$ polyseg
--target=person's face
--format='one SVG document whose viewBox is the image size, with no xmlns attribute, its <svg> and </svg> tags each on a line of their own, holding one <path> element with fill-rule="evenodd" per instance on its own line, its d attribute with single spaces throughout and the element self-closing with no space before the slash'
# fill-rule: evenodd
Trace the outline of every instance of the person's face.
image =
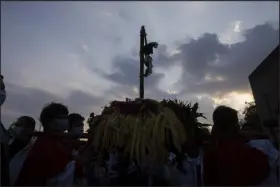
<svg viewBox="0 0 280 187">
<path fill-rule="evenodd" d="M 17 138 L 23 141 L 29 141 L 32 137 L 32 135 L 27 134 L 27 132 L 31 132 L 34 131 L 34 126 L 31 124 L 30 124 L 23 120 L 18 120 L 15 125 L 14 129 L 12 130 L 15 132 L 16 138 Z"/>
<path fill-rule="evenodd" d="M 35 128 L 34 124 L 32 124 L 23 119 L 19 119 L 18 121 L 17 119 L 16 126 L 24 127 L 23 128 L 25 129 L 23 130 L 30 131 L 34 131 Z"/>
<path fill-rule="evenodd" d="M 83 120 L 79 120 L 75 122 L 74 121 L 72 128 L 71 127 L 70 132 L 77 133 L 83 133 L 83 126 L 84 128 Z"/>
<path fill-rule="evenodd" d="M 56 117 L 51 120 L 50 119 L 49 129 L 54 132 L 63 132 L 67 130 L 69 126 L 68 119 L 68 114 L 63 114 L 56 116 Z"/>
</svg>

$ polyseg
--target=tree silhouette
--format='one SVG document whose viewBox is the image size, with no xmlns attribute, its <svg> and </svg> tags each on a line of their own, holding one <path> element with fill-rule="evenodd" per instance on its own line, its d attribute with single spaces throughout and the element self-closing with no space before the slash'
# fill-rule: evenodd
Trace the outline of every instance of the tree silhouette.
<svg viewBox="0 0 280 187">
<path fill-rule="evenodd" d="M 243 113 L 245 116 L 244 115 L 244 120 L 245 122 L 249 122 L 258 115 L 257 112 L 256 105 L 254 101 L 250 102 L 247 102 L 245 103 L 246 105 L 244 109 Z"/>
<path fill-rule="evenodd" d="M 251 129 L 249 130 L 261 131 L 260 122 L 260 120 L 257 111 L 256 105 L 254 101 L 250 102 L 247 102 L 245 103 L 246 105 L 243 112 L 244 116 L 244 124 L 242 125 L 242 129 L 247 130 Z"/>
</svg>

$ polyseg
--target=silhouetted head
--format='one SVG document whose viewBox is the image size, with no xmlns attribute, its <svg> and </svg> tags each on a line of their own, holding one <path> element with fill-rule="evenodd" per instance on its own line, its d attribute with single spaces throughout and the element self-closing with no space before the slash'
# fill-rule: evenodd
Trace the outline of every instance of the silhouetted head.
<svg viewBox="0 0 280 187">
<path fill-rule="evenodd" d="M 222 135 L 233 134 L 237 134 L 239 131 L 238 112 L 235 110 L 229 107 L 225 106 L 220 106 L 216 108 L 213 113 L 213 120 L 214 124 L 212 128 L 211 134 L 215 136 L 215 135 L 219 136 Z"/>
<path fill-rule="evenodd" d="M 44 107 L 40 115 L 40 120 L 44 129 L 44 131 L 55 132 L 63 132 L 69 128 L 68 120 L 68 116 L 69 112 L 66 106 L 62 104 L 58 103 L 51 103 Z"/>
<path fill-rule="evenodd" d="M 26 129 L 27 130 L 29 130 L 34 131 L 36 123 L 34 119 L 32 117 L 28 116 L 20 116 L 22 117 L 18 118 L 15 124 L 15 126 L 20 127 L 22 127 Z"/>
<path fill-rule="evenodd" d="M 77 133 L 83 133 L 84 121 L 84 117 L 79 114 L 75 113 L 71 113 L 73 114 L 69 114 L 68 118 L 69 122 L 69 127 L 68 132 Z"/>
<path fill-rule="evenodd" d="M 16 138 L 21 140 L 24 141 L 28 141 L 33 137 L 23 132 L 27 131 L 31 132 L 35 130 L 36 123 L 34 119 L 32 117 L 28 116 L 20 116 L 22 117 L 18 118 L 13 127 L 12 130 L 14 133 Z"/>
</svg>

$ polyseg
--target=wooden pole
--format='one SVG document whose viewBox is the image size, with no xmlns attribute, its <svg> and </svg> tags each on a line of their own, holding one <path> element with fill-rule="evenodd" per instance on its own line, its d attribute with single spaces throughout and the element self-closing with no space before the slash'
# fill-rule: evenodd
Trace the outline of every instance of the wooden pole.
<svg viewBox="0 0 280 187">
<path fill-rule="evenodd" d="M 144 99 L 144 55 L 143 50 L 145 37 L 146 35 L 145 28 L 146 27 L 142 26 L 140 32 L 140 76 L 139 93 L 139 97 L 142 99 Z"/>
</svg>

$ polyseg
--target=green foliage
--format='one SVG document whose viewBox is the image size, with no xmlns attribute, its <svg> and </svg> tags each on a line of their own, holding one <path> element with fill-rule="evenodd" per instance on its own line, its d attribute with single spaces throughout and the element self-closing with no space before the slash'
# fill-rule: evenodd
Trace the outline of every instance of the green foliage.
<svg viewBox="0 0 280 187">
<path fill-rule="evenodd" d="M 181 100 L 175 99 L 170 99 L 166 100 L 164 99 L 161 103 L 166 106 L 172 109 L 178 118 L 179 119 L 182 121 L 185 126 L 185 128 L 189 138 L 194 138 L 198 135 L 197 134 L 199 128 L 205 127 L 205 125 L 199 122 L 198 123 L 198 118 L 202 117 L 202 118 L 206 119 L 206 118 L 203 114 L 198 112 L 199 106 L 199 104 L 197 103 L 192 104 L 191 102 L 186 102 Z"/>
<path fill-rule="evenodd" d="M 241 129 L 246 130 L 261 131 L 261 127 L 260 123 L 261 123 L 259 118 L 258 115 L 255 102 L 245 102 L 246 105 L 243 112 L 244 116 L 244 119 L 241 125 Z"/>
<path fill-rule="evenodd" d="M 203 113 L 198 113 L 199 105 L 198 103 L 192 104 L 190 101 L 189 103 L 181 100 L 175 99 L 171 99 L 165 100 L 165 99 L 161 101 L 162 104 L 170 108 L 174 111 L 176 115 L 180 115 L 178 117 L 184 122 L 186 122 L 188 118 L 189 119 L 193 120 L 194 122 L 198 122 L 198 118 L 202 118 L 206 119 L 206 118 Z"/>
<path fill-rule="evenodd" d="M 206 119 L 203 113 L 198 112 L 199 104 L 197 103 L 192 104 L 191 102 L 188 102 L 177 99 L 164 99 L 159 102 L 155 100 L 149 99 L 132 99 L 126 98 L 126 101 L 111 101 L 108 106 L 105 106 L 101 114 L 102 115 L 113 113 L 116 108 L 123 114 L 127 115 L 129 114 L 134 115 L 138 115 L 141 110 L 144 106 L 157 115 L 159 105 L 170 108 L 174 112 L 177 117 L 185 126 L 186 131 L 189 137 L 194 137 L 198 128 L 203 128 L 211 125 L 199 123 L 198 120 L 200 118 Z M 88 120 L 90 128 L 93 128 L 98 121 L 98 115 L 96 119 L 92 119 Z"/>
<path fill-rule="evenodd" d="M 255 102 L 254 101 L 252 102 L 247 102 L 245 103 L 246 105 L 243 112 L 244 116 L 244 119 L 245 123 L 251 123 L 249 122 L 253 119 L 251 118 L 256 118 L 258 116 Z"/>
</svg>

